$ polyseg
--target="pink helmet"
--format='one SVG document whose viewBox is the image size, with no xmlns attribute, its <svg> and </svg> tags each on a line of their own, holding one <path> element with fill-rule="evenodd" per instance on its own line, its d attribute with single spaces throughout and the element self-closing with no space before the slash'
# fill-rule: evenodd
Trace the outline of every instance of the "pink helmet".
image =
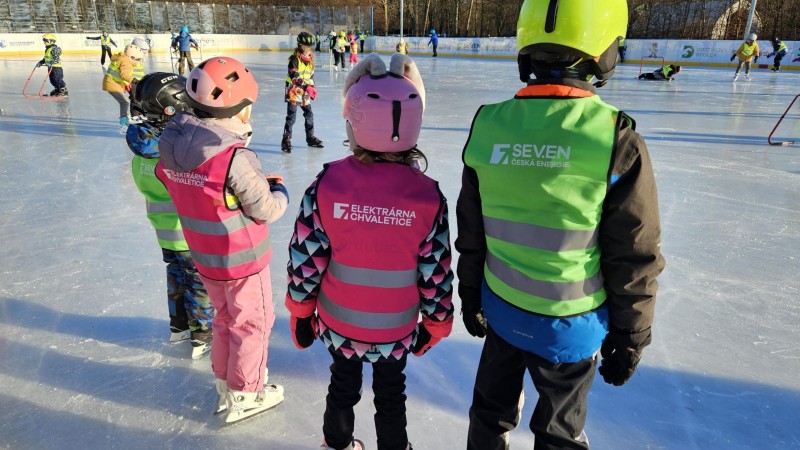
<svg viewBox="0 0 800 450">
<path fill-rule="evenodd" d="M 245 107 L 255 102 L 258 95 L 258 85 L 252 73 L 239 61 L 229 57 L 214 57 L 202 62 L 189 74 L 186 84 L 186 90 L 189 97 L 188 103 L 194 108 L 204 112 L 215 118 L 229 118 L 234 116 Z"/>
<path fill-rule="evenodd" d="M 347 122 L 347 131 L 353 148 L 356 145 L 367 150 L 378 152 L 402 152 L 415 147 L 420 133 L 424 108 L 424 89 L 421 85 L 421 78 L 416 82 L 411 78 L 387 70 L 376 54 L 377 62 L 367 58 L 354 68 L 372 66 L 380 70 L 366 70 L 353 82 L 347 85 L 343 115 Z M 393 62 L 392 67 L 399 66 L 398 72 L 402 73 L 402 65 Z M 414 65 L 409 59 L 407 63 Z"/>
</svg>

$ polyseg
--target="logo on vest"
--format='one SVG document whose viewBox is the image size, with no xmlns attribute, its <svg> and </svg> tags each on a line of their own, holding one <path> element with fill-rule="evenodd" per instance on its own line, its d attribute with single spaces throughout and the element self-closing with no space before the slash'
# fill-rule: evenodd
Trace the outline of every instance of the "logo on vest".
<svg viewBox="0 0 800 450">
<path fill-rule="evenodd" d="M 569 167 L 569 162 L 571 151 L 571 146 L 563 147 L 558 145 L 514 144 L 494 144 L 492 153 L 489 163 L 495 165 L 533 166 L 537 167 L 554 168 L 564 168 Z"/>
<path fill-rule="evenodd" d="M 207 177 L 206 175 L 198 174 L 190 172 L 180 172 L 169 169 L 164 169 L 165 175 L 172 181 L 176 183 L 200 188 L 204 187 Z"/>
<path fill-rule="evenodd" d="M 416 218 L 415 211 L 411 210 L 404 210 L 392 207 L 392 208 L 334 202 L 333 209 L 333 215 L 334 219 L 346 220 L 384 225 L 404 226 L 409 227 L 413 225 L 413 219 Z"/>
</svg>

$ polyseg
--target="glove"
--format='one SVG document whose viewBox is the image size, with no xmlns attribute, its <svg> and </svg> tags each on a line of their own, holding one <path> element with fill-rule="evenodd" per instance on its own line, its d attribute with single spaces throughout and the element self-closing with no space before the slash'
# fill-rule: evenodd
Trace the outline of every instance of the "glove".
<svg viewBox="0 0 800 450">
<path fill-rule="evenodd" d="M 438 337 L 433 337 L 423 323 L 418 324 L 419 329 L 416 341 L 411 350 L 414 355 L 419 357 L 426 353 L 427 351 L 439 342 L 442 339 Z"/>
<path fill-rule="evenodd" d="M 299 318 L 292 315 L 290 318 L 290 326 L 292 333 L 293 342 L 298 349 L 304 349 L 310 347 L 317 337 L 317 316 L 313 315 L 303 318 Z"/>
<path fill-rule="evenodd" d="M 635 333 L 630 333 L 611 327 L 601 347 L 601 364 L 599 371 L 605 382 L 617 386 L 622 386 L 632 377 L 641 358 L 643 349 L 651 343 L 651 328 Z"/>
<path fill-rule="evenodd" d="M 124 88 L 126 92 L 131 92 L 131 85 L 130 83 L 126 85 L 125 86 Z"/>
<path fill-rule="evenodd" d="M 283 193 L 287 200 L 288 203 L 290 200 L 289 194 L 287 188 L 282 184 L 276 181 L 272 181 L 268 180 L 270 184 L 270 192 L 279 192 Z"/>
<path fill-rule="evenodd" d="M 305 91 L 309 96 L 310 99 L 313 100 L 316 98 L 317 94 L 317 92 L 314 86 L 307 86 Z"/>
<path fill-rule="evenodd" d="M 41 67 L 42 66 L 42 62 L 40 61 L 41 62 L 37 62 L 35 66 L 36 69 L 37 67 L 37 69 Z"/>
<path fill-rule="evenodd" d="M 462 316 L 465 327 L 470 335 L 480 338 L 484 338 L 486 334 L 487 324 L 483 311 L 481 310 L 475 313 L 470 313 L 463 309 L 462 310 Z"/>
<path fill-rule="evenodd" d="M 277 183 L 278 184 L 282 184 L 283 182 L 283 178 L 281 175 L 275 174 L 267 174 L 266 177 L 267 180 L 271 187 Z"/>
<path fill-rule="evenodd" d="M 734 54 L 730 57 L 730 61 L 734 61 L 735 57 L 736 59 L 736 54 Z"/>
<path fill-rule="evenodd" d="M 753 63 L 757 63 L 759 56 L 755 56 L 753 62 Z"/>
</svg>

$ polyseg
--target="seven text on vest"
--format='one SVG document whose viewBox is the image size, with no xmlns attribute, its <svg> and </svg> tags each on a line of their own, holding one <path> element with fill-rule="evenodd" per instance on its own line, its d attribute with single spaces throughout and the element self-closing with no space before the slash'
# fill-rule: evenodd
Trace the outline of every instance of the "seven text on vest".
<svg viewBox="0 0 800 450">
<path fill-rule="evenodd" d="M 535 144 L 494 144 L 490 162 L 490 164 L 501 164 L 508 165 L 510 160 L 511 165 L 546 167 L 569 167 L 569 162 L 571 151 L 571 146 L 564 147 L 557 145 L 542 144 L 538 146 Z"/>
</svg>

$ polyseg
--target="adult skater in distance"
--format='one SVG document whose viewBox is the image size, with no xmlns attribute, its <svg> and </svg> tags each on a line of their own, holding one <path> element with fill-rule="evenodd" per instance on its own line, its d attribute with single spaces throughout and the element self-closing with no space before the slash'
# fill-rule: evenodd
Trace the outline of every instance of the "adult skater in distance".
<svg viewBox="0 0 800 450">
<path fill-rule="evenodd" d="M 675 65 L 667 65 L 660 68 L 656 70 L 651 73 L 644 73 L 638 76 L 638 79 L 650 80 L 667 81 L 672 81 L 674 76 L 681 71 L 681 66 Z"/>
<path fill-rule="evenodd" d="M 225 423 L 234 422 L 270 409 L 283 401 L 283 386 L 266 383 L 269 339 L 275 319 L 269 265 L 272 254 L 269 225 L 285 213 L 290 198 L 280 176 L 265 176 L 256 154 L 246 147 L 252 133 L 250 114 L 258 95 L 258 86 L 251 72 L 241 62 L 229 57 L 214 57 L 199 64 L 190 74 L 185 85 L 193 113 L 181 113 L 169 122 L 159 141 L 160 160 L 156 168 L 157 177 L 164 183 L 176 207 L 193 260 L 216 312 L 213 322 L 213 343 L 211 349 L 211 361 L 218 396 L 217 413 L 226 412 Z"/>
<path fill-rule="evenodd" d="M 388 71 L 380 56 L 372 53 L 356 65 L 345 81 L 344 117 L 352 155 L 327 164 L 306 191 L 290 243 L 286 305 L 291 314 L 290 325 L 296 347 L 309 347 L 319 337 L 333 359 L 322 429 L 324 450 L 363 449 L 363 444 L 354 438 L 354 408 L 361 398 L 363 366 L 372 366 L 377 448 L 383 450 L 411 450 L 407 432 L 405 369 L 409 352 L 419 357 L 450 334 L 453 320 L 451 256 L 447 204 L 435 181 L 419 171 L 419 162 L 426 159 L 417 146 L 423 118 L 425 91 L 416 65 L 406 55 L 393 55 Z M 371 210 L 361 214 L 354 209 Z"/>
<path fill-rule="evenodd" d="M 462 186 L 457 205 L 459 295 L 462 302 L 462 317 L 468 333 L 485 339 L 475 381 L 467 441 L 467 450 L 499 450 L 509 448 L 508 434 L 520 421 L 523 380 L 527 371 L 539 396 L 528 426 L 535 436 L 534 450 L 590 449 L 585 429 L 590 389 L 600 356 L 600 374 L 605 382 L 619 387 L 633 377 L 645 347 L 650 344 L 658 276 L 664 265 L 660 252 L 660 230 L 655 178 L 645 144 L 631 117 L 600 99 L 595 90 L 613 75 L 618 58 L 618 40 L 626 35 L 628 17 L 626 0 L 524 0 L 519 16 L 517 36 L 519 77 L 527 85 L 505 102 L 481 106 L 476 114 L 463 154 Z M 558 142 L 558 151 L 543 159 L 497 142 Z"/>
<path fill-rule="evenodd" d="M 111 46 L 118 47 L 114 41 L 109 35 L 108 31 L 102 28 L 100 36 L 92 37 L 86 37 L 87 40 L 99 40 L 101 47 L 101 65 L 105 65 L 106 55 L 108 55 L 109 61 L 112 57 Z"/>
</svg>

